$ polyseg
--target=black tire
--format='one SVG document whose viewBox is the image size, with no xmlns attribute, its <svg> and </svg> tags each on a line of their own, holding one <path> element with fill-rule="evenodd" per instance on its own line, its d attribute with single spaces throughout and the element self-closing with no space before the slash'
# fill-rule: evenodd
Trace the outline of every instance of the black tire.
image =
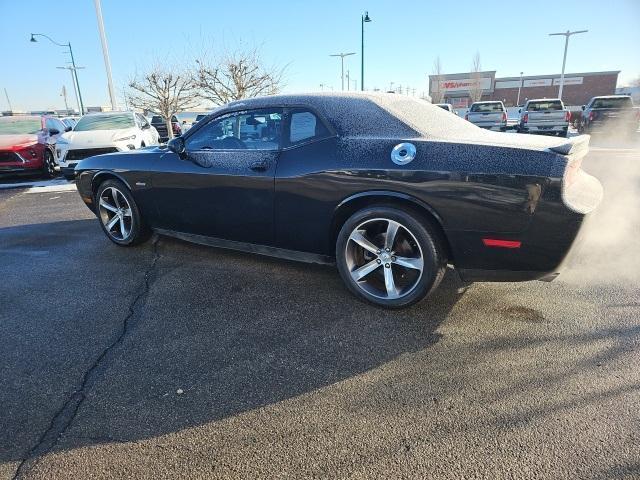
<svg viewBox="0 0 640 480">
<path fill-rule="evenodd" d="M 149 239 L 150 231 L 144 223 L 139 209 L 131 193 L 124 183 L 118 180 L 110 179 L 101 183 L 98 188 L 95 197 L 97 217 L 101 227 L 106 236 L 114 243 L 120 246 L 131 246 L 139 244 Z M 111 208 L 107 209 L 105 203 L 111 207 L 119 207 L 123 211 L 121 220 L 116 219 L 113 228 L 107 228 L 117 215 Z M 128 206 L 122 201 L 123 196 Z M 114 200 L 114 191 L 119 193 L 117 193 Z M 126 213 L 130 209 L 130 216 Z M 104 203 L 100 202 L 104 199 Z"/>
<path fill-rule="evenodd" d="M 46 147 L 44 154 L 43 161 L 43 169 L 42 173 L 45 178 L 53 178 L 56 176 L 55 165 L 55 160 L 52 152 Z"/>
<path fill-rule="evenodd" d="M 396 309 L 407 307 L 420 301 L 432 293 L 439 285 L 446 271 L 446 250 L 440 234 L 430 221 L 422 216 L 419 212 L 390 205 L 375 205 L 363 209 L 353 214 L 343 225 L 338 235 L 336 243 L 336 261 L 339 272 L 347 288 L 357 297 L 368 302 L 385 308 Z M 382 257 L 388 230 L 375 236 L 368 231 L 369 225 L 374 231 L 378 227 L 376 222 L 398 223 L 396 241 L 391 246 L 391 262 Z M 422 257 L 422 270 L 419 275 L 396 261 L 406 258 L 400 250 L 404 247 L 412 249 Z M 380 247 L 380 251 L 374 252 L 361 247 L 351 236 L 357 232 L 366 232 L 375 247 Z M 401 280 L 397 298 L 389 298 L 389 290 L 386 284 L 387 272 L 391 275 L 394 292 L 396 287 L 395 280 Z M 373 269 L 357 281 L 354 277 L 359 269 L 371 264 Z M 354 262 L 354 253 L 361 249 L 361 262 Z M 406 286 L 400 285 L 410 274 L 417 278 L 408 282 Z M 384 285 L 379 290 L 375 290 L 375 284 Z M 397 256 L 392 256 L 395 251 Z"/>
</svg>

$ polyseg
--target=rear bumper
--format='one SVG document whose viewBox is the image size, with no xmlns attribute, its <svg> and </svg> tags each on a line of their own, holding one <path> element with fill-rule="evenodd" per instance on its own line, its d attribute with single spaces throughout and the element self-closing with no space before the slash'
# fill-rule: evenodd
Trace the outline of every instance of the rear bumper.
<svg viewBox="0 0 640 480">
<path fill-rule="evenodd" d="M 527 124 L 520 127 L 521 132 L 534 133 L 542 133 L 559 132 L 563 132 L 567 131 L 569 126 L 568 124 L 552 125 L 533 125 Z"/>
<path fill-rule="evenodd" d="M 504 131 L 507 129 L 507 125 L 502 123 L 498 124 L 490 123 L 492 124 L 476 123 L 473 124 L 481 128 L 496 131 Z"/>
</svg>

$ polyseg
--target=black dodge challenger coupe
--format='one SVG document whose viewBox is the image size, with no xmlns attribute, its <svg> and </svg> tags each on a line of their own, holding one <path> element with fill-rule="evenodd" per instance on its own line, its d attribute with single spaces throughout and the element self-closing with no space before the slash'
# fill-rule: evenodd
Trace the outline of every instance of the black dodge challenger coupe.
<svg viewBox="0 0 640 480">
<path fill-rule="evenodd" d="M 130 246 L 145 240 L 151 231 L 203 244 L 311 262 L 335 263 L 346 285 L 355 295 L 375 304 L 392 308 L 405 307 L 422 299 L 437 287 L 448 264 L 453 265 L 465 281 L 517 281 L 553 278 L 577 236 L 585 215 L 595 208 L 603 195 L 600 183 L 579 168 L 588 148 L 589 136 L 556 139 L 485 131 L 427 102 L 397 95 L 360 93 L 280 95 L 233 102 L 212 112 L 182 137 L 171 140 L 167 148 L 156 147 L 88 158 L 80 162 L 75 170 L 77 188 L 84 202 L 95 213 L 106 236 L 117 245 Z"/>
</svg>

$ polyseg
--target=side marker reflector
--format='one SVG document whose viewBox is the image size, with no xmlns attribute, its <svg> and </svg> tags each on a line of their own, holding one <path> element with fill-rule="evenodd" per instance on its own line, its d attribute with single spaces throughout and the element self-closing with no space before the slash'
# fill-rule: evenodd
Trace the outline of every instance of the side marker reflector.
<svg viewBox="0 0 640 480">
<path fill-rule="evenodd" d="M 488 247 L 511 248 L 511 249 L 516 248 L 521 248 L 521 241 L 506 240 L 487 238 L 482 239 L 484 245 Z"/>
</svg>

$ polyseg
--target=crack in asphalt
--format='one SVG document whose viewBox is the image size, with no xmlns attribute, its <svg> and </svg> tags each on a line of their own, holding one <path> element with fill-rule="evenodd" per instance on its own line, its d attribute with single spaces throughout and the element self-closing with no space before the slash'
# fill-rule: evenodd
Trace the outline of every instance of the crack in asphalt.
<svg viewBox="0 0 640 480">
<path fill-rule="evenodd" d="M 135 316 L 137 306 L 148 294 L 150 287 L 150 280 L 160 256 L 158 249 L 159 237 L 155 235 L 152 244 L 153 259 L 150 266 L 146 270 L 144 274 L 144 280 L 139 292 L 128 306 L 128 312 L 123 320 L 120 332 L 114 340 L 105 348 L 84 373 L 80 387 L 74 391 L 54 415 L 49 426 L 18 466 L 12 480 L 23 479 L 30 469 L 35 466 L 40 458 L 53 449 L 60 438 L 72 424 L 81 405 L 86 398 L 86 394 L 105 368 L 103 362 L 114 349 L 122 343 L 130 328 L 131 320 Z"/>
</svg>

